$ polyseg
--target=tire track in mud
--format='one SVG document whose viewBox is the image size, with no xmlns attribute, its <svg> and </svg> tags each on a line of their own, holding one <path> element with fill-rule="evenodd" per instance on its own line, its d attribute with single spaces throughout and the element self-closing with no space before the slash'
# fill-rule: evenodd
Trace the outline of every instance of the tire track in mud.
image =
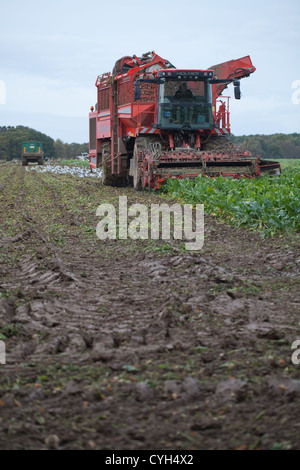
<svg viewBox="0 0 300 470">
<path fill-rule="evenodd" d="M 30 196 L 28 193 L 28 185 L 25 179 L 25 170 L 21 168 L 21 173 L 19 177 L 21 189 L 16 197 L 16 211 L 21 215 L 25 231 L 21 232 L 15 237 L 5 240 L 5 243 L 21 241 L 26 241 L 32 247 L 38 246 L 42 243 L 43 248 L 41 253 L 38 254 L 39 261 L 32 260 L 30 256 L 25 253 L 24 259 L 20 261 L 20 269 L 15 279 L 21 284 L 28 281 L 29 286 L 34 284 L 39 287 L 47 285 L 60 276 L 65 279 L 75 280 L 70 272 L 63 267 L 63 262 L 59 260 L 59 249 L 54 246 L 45 230 L 43 225 L 40 220 L 36 217 L 28 201 L 30 202 Z M 41 273 L 44 258 L 44 249 L 50 257 L 50 261 L 47 260 L 44 267 L 49 267 L 53 268 L 45 273 Z M 34 252 L 34 259 L 38 258 Z M 56 208 L 56 203 L 52 205 Z M 55 269 L 58 273 L 54 272 Z"/>
<path fill-rule="evenodd" d="M 34 237 L 39 237 L 45 246 L 39 256 L 39 262 L 26 256 L 20 263 L 19 271 L 15 278 L 17 284 L 31 294 L 32 302 L 17 309 L 15 321 L 25 322 L 29 329 L 37 330 L 39 325 L 40 331 L 52 337 L 67 330 L 71 336 L 75 334 L 78 348 L 82 350 L 87 343 L 83 337 L 89 337 L 88 341 L 90 348 L 95 342 L 98 357 L 107 360 L 109 349 L 115 353 L 114 348 L 119 349 L 121 344 L 133 342 L 135 346 L 126 349 L 135 355 L 142 344 L 145 350 L 151 335 L 153 341 L 161 340 L 163 350 L 168 340 L 170 350 L 174 348 L 171 338 L 177 334 L 181 341 L 174 339 L 177 348 L 185 349 L 184 340 L 190 345 L 202 344 L 207 338 L 212 345 L 211 332 L 206 329 L 192 339 L 193 334 L 185 318 L 195 310 L 208 315 L 213 311 L 225 316 L 248 308 L 242 302 L 233 300 L 227 294 L 219 301 L 215 301 L 215 295 L 207 294 L 209 290 L 207 284 L 213 286 L 217 283 L 232 285 L 233 279 L 232 274 L 198 256 L 198 267 L 196 255 L 186 254 L 167 258 L 166 263 L 157 260 L 155 256 L 145 261 L 137 259 L 120 261 L 110 259 L 99 265 L 88 256 L 83 263 L 81 250 L 73 250 L 72 269 L 84 270 L 87 274 L 87 284 L 80 278 L 80 274 L 71 272 L 61 258 L 62 250 L 58 250 L 49 239 L 40 221 L 33 219 L 33 213 L 25 216 L 33 229 Z M 74 220 L 71 213 L 65 218 L 66 205 L 62 201 L 62 197 L 49 183 L 45 183 L 41 176 L 35 172 L 32 176 L 43 188 L 47 187 L 47 197 L 49 205 L 60 209 L 58 216 L 67 228 Z M 203 292 L 197 286 L 197 295 L 184 296 L 176 295 L 171 291 L 189 288 L 189 280 L 182 283 L 182 275 L 187 269 L 196 282 L 204 282 Z M 50 290 L 60 296 L 63 290 L 64 300 L 56 299 L 36 300 L 35 296 L 47 295 Z M 21 175 L 22 188 L 18 198 L 19 205 L 26 206 L 24 170 Z M 65 349 L 72 342 L 72 338 L 65 338 Z M 105 347 L 101 349 L 102 337 L 106 336 Z M 235 278 L 236 285 L 242 285 L 242 280 Z M 228 320 L 228 335 L 232 323 Z M 46 251 L 49 259 L 42 258 Z M 124 347 L 118 350 L 124 355 Z M 271 329 L 264 325 L 267 332 Z M 242 324 L 247 323 L 244 319 Z"/>
<path fill-rule="evenodd" d="M 59 296 L 70 283 L 75 283 L 78 288 L 79 282 L 73 274 L 65 265 L 61 258 L 61 251 L 51 241 L 43 226 L 43 221 L 37 219 L 30 207 L 30 197 L 28 193 L 29 183 L 25 184 L 25 171 L 16 170 L 21 186 L 17 199 L 18 210 L 23 216 L 27 230 L 15 240 L 6 240 L 7 244 L 11 241 L 22 242 L 23 247 L 37 247 L 33 256 L 26 253 L 19 261 L 18 269 L 13 278 L 13 282 L 2 283 L 2 288 L 11 291 L 17 288 L 21 297 L 27 298 L 26 304 L 16 307 L 14 321 L 23 324 L 25 335 L 40 334 L 49 334 L 50 338 L 57 335 L 58 325 L 64 331 L 66 323 L 62 321 L 66 310 L 64 304 L 56 299 L 43 301 L 34 300 L 51 292 Z M 28 348 L 25 343 L 24 347 L 20 346 L 17 355 L 23 357 L 33 353 L 35 348 Z M 58 197 L 56 193 L 48 191 L 47 198 L 53 199 L 53 203 L 49 202 L 50 206 L 58 207 Z M 49 331 L 49 325 L 55 330 Z"/>
<path fill-rule="evenodd" d="M 105 321 L 106 327 L 101 329 L 102 335 L 110 333 L 114 336 L 131 337 L 137 336 L 140 342 L 146 343 L 146 331 L 158 331 L 163 338 L 170 337 L 170 329 L 181 316 L 181 338 L 184 338 L 184 318 L 193 308 L 208 314 L 212 311 L 225 315 L 249 309 L 249 305 L 225 295 L 218 300 L 215 295 L 208 295 L 209 289 L 207 285 L 227 284 L 228 288 L 232 286 L 234 279 L 235 285 L 241 286 L 244 281 L 229 273 L 199 256 L 198 269 L 192 268 L 197 262 L 197 256 L 186 254 L 169 258 L 165 265 L 154 257 L 146 262 L 137 258 L 132 261 L 106 260 L 100 264 L 88 256 L 83 261 L 81 249 L 73 251 L 72 268 L 79 271 L 74 275 L 62 259 L 62 250 L 55 247 L 49 238 L 39 220 L 34 220 L 33 214 L 24 214 L 33 234 L 33 238 L 38 238 L 42 245 L 38 261 L 27 256 L 20 262 L 19 271 L 15 277 L 16 284 L 30 293 L 35 303 L 34 296 L 46 295 L 50 290 L 60 296 L 62 289 L 65 297 L 72 297 L 63 301 L 49 299 L 26 307 L 28 316 L 34 311 L 36 317 L 34 321 L 38 321 L 37 306 L 43 311 L 51 312 L 56 331 L 64 329 L 65 324 L 71 332 L 79 332 L 83 327 L 92 337 L 92 342 L 100 331 L 99 323 Z M 49 205 L 60 208 L 59 215 L 66 227 L 75 222 L 71 213 L 65 218 L 66 207 L 60 194 L 35 171 L 32 177 L 43 187 L 47 187 L 47 197 Z M 171 290 L 179 291 L 182 283 L 182 291 L 189 287 L 189 281 L 183 284 L 180 277 L 187 269 L 196 283 L 205 281 L 203 291 L 197 287 L 197 295 L 186 296 L 174 295 Z M 26 209 L 26 196 L 23 170 L 21 174 L 21 188 L 18 198 L 18 205 Z M 82 270 L 86 273 L 88 281 L 84 282 L 80 276 Z M 266 303 L 265 310 L 275 310 L 270 303 Z M 115 325 L 122 316 L 122 323 L 120 327 Z M 115 340 L 112 344 L 117 343 L 124 340 Z M 261 329 L 271 330 L 264 325 Z M 176 274 L 176 266 L 180 268 Z M 232 322 L 228 321 L 228 329 Z M 8 284 L 7 288 L 14 287 Z M 24 307 L 22 313 L 24 320 Z M 47 253 L 47 259 L 43 256 Z"/>
<path fill-rule="evenodd" d="M 27 325 L 29 329 L 37 330 L 43 333 L 43 329 L 49 322 L 49 316 L 43 313 L 51 311 L 52 325 L 55 325 L 56 330 L 63 330 L 67 324 L 70 332 L 79 330 L 84 322 L 85 330 L 90 330 L 94 333 L 98 331 L 98 325 L 94 323 L 97 318 L 97 310 L 99 306 L 92 307 L 94 292 L 91 300 L 85 293 L 84 302 L 81 295 L 77 295 L 79 304 L 74 304 L 73 298 L 70 303 L 50 300 L 40 302 L 34 301 L 28 305 L 17 308 L 15 320 Z M 38 264 L 29 257 L 27 257 L 20 262 L 19 270 L 14 280 L 20 287 L 30 291 L 32 296 L 44 294 L 50 289 L 57 292 L 60 291 L 62 278 L 71 276 L 65 276 L 66 270 L 57 272 L 53 269 L 43 272 Z M 25 218 L 29 222 L 31 227 L 39 227 L 30 230 L 45 243 L 47 252 L 52 254 L 57 259 L 57 251 L 47 240 L 47 236 L 43 232 L 40 222 L 34 219 L 31 214 L 25 214 Z M 24 212 L 26 208 L 24 177 L 24 171 L 21 176 L 22 188 L 18 198 L 20 206 Z M 61 209 L 66 207 L 60 203 L 58 193 L 52 190 L 49 196 L 54 200 L 55 206 L 60 205 Z M 101 299 L 99 304 L 111 307 L 111 303 L 110 299 L 105 300 Z M 75 281 L 77 285 L 73 285 L 71 290 L 75 289 L 78 290 L 78 282 L 73 275 L 70 281 Z M 75 261 L 82 268 L 81 258 Z M 43 260 L 46 269 L 50 263 Z M 39 177 L 41 185 L 46 185 Z M 120 308 L 119 303 L 112 308 Z M 65 286 L 64 293 L 67 294 L 67 286 Z M 9 283 L 6 288 L 13 288 Z M 109 282 L 113 282 L 112 275 Z"/>
<path fill-rule="evenodd" d="M 96 283 L 90 280 L 88 289 L 83 285 L 75 281 L 71 286 L 64 285 L 64 296 L 71 295 L 72 301 L 64 300 L 63 304 L 60 300 L 33 301 L 28 305 L 17 308 L 15 320 L 27 325 L 28 331 L 32 330 L 47 333 L 51 338 L 54 333 L 47 328 L 48 323 L 54 325 L 56 335 L 66 329 L 72 334 L 83 330 L 91 336 L 90 342 L 94 342 L 96 334 L 112 336 L 107 342 L 112 347 L 119 347 L 122 342 L 127 341 L 132 337 L 137 336 L 137 345 L 142 342 L 146 343 L 146 331 L 154 336 L 155 332 L 163 338 L 170 336 L 171 315 L 166 309 L 169 304 L 166 298 L 171 295 L 167 291 L 156 293 L 156 303 L 161 302 L 157 313 L 157 306 L 153 308 L 148 303 L 160 277 L 165 275 L 168 268 L 158 265 L 156 261 L 148 265 L 143 263 L 138 267 L 136 261 L 129 263 L 125 261 L 123 268 L 120 262 L 112 263 L 109 270 L 109 279 L 102 275 L 100 290 L 98 281 L 101 268 L 89 260 L 85 268 L 90 273 L 90 277 L 96 279 Z M 60 274 L 51 269 L 42 274 L 36 262 L 27 257 L 20 263 L 20 271 L 15 279 L 19 285 L 30 292 L 32 296 L 45 294 L 50 290 L 60 293 L 62 280 Z M 39 237 L 44 240 L 49 255 L 53 249 L 40 228 L 34 232 L 39 232 Z M 122 274 L 131 279 L 124 290 L 122 284 Z M 72 260 L 72 265 L 77 264 L 82 270 L 82 261 L 80 256 Z M 142 278 L 146 278 L 144 292 L 140 290 Z M 99 358 L 107 356 L 107 350 L 104 354 L 96 347 Z M 40 226 L 30 215 L 28 219 L 32 225 Z M 100 291 L 108 292 L 103 295 L 94 294 Z M 24 204 L 24 191 L 20 198 Z M 105 321 L 105 328 L 98 326 Z M 156 278 L 152 286 L 151 277 Z M 112 285 L 116 293 L 110 292 Z M 78 341 L 79 346 L 84 346 L 83 342 Z M 105 311 L 99 316 L 99 309 Z M 57 202 L 57 194 L 52 196 Z M 107 272 L 107 264 L 102 266 Z M 121 316 L 122 323 L 117 325 Z M 48 321 L 50 312 L 52 321 Z M 124 349 L 119 350 L 124 354 Z M 39 348 L 38 354 L 42 353 Z"/>
</svg>

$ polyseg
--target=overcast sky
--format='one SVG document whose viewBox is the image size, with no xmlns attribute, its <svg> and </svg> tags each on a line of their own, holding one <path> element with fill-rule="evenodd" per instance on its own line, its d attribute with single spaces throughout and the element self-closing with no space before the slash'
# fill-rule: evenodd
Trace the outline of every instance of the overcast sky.
<svg viewBox="0 0 300 470">
<path fill-rule="evenodd" d="M 223 0 L 153 0 L 149 2 L 117 0 L 110 1 L 94 0 L 53 0 L 47 3 L 40 0 L 0 0 L 0 125 L 22 125 L 31 127 L 66 142 L 88 142 L 88 115 L 90 106 L 95 104 L 96 98 L 95 80 L 100 73 L 111 71 L 117 59 L 125 55 L 139 55 L 150 50 L 167 59 L 178 68 L 197 68 L 204 69 L 221 62 L 249 55 L 257 71 L 241 82 L 242 101 L 231 100 L 231 128 L 235 135 L 263 133 L 263 134 L 300 132 L 300 0 L 270 1 L 255 0 L 227 2 Z M 234 95 L 231 88 L 224 93 Z"/>
</svg>

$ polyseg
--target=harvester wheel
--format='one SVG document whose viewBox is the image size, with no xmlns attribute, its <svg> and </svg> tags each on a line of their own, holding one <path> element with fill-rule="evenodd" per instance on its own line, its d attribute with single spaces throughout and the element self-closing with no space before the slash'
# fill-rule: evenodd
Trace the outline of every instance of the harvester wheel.
<svg viewBox="0 0 300 470">
<path fill-rule="evenodd" d="M 139 152 L 144 152 L 149 149 L 151 144 L 156 144 L 158 143 L 163 144 L 159 136 L 146 136 L 142 137 L 137 137 L 135 141 L 134 153 L 133 158 L 133 185 L 136 190 L 145 190 L 145 172 L 147 172 L 147 167 L 143 161 L 142 166 L 138 159 Z M 146 187 L 150 185 L 149 176 L 148 177 L 148 182 L 146 182 Z M 149 175 L 149 170 L 147 174 Z"/>
</svg>

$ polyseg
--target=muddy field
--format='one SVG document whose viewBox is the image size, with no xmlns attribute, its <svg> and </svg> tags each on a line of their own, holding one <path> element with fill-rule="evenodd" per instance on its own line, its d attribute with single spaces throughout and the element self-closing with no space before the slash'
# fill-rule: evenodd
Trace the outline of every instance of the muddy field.
<svg viewBox="0 0 300 470">
<path fill-rule="evenodd" d="M 300 441 L 300 366 L 292 363 L 292 342 L 300 338 L 299 307 L 299 274 L 300 260 L 299 239 L 295 236 L 282 236 L 272 240 L 263 240 L 260 235 L 217 222 L 212 216 L 205 215 L 205 243 L 201 252 L 184 251 L 184 241 L 146 240 L 99 240 L 96 236 L 96 208 L 103 203 L 118 205 L 119 196 L 127 195 L 129 204 L 135 202 L 147 204 L 166 202 L 165 196 L 152 193 L 136 193 L 132 188 L 109 188 L 101 186 L 99 178 L 83 178 L 66 174 L 41 173 L 17 165 L 1 164 L 0 169 L 0 245 L 1 267 L 0 290 L 0 338 L 6 346 L 6 364 L 0 365 L 0 449 L 93 449 L 102 450 L 177 449 L 298 449 Z"/>
</svg>

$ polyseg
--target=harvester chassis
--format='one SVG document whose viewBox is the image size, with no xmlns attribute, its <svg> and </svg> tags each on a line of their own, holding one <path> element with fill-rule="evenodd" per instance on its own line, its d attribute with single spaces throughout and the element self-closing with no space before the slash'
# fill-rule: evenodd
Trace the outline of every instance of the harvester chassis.
<svg viewBox="0 0 300 470">
<path fill-rule="evenodd" d="M 167 148 L 166 143 L 157 136 L 145 136 L 136 138 L 133 158 L 131 162 L 130 173 L 133 178 L 133 185 L 136 190 L 149 188 L 158 189 L 164 184 L 167 178 L 186 179 L 192 179 L 200 176 L 213 177 L 222 176 L 236 178 L 244 177 L 251 178 L 260 176 L 259 160 L 248 152 L 244 151 L 238 147 L 234 147 L 227 138 L 220 143 L 219 139 L 210 139 L 209 150 L 198 150 L 186 147 L 180 148 L 175 148 L 172 152 Z"/>
</svg>

